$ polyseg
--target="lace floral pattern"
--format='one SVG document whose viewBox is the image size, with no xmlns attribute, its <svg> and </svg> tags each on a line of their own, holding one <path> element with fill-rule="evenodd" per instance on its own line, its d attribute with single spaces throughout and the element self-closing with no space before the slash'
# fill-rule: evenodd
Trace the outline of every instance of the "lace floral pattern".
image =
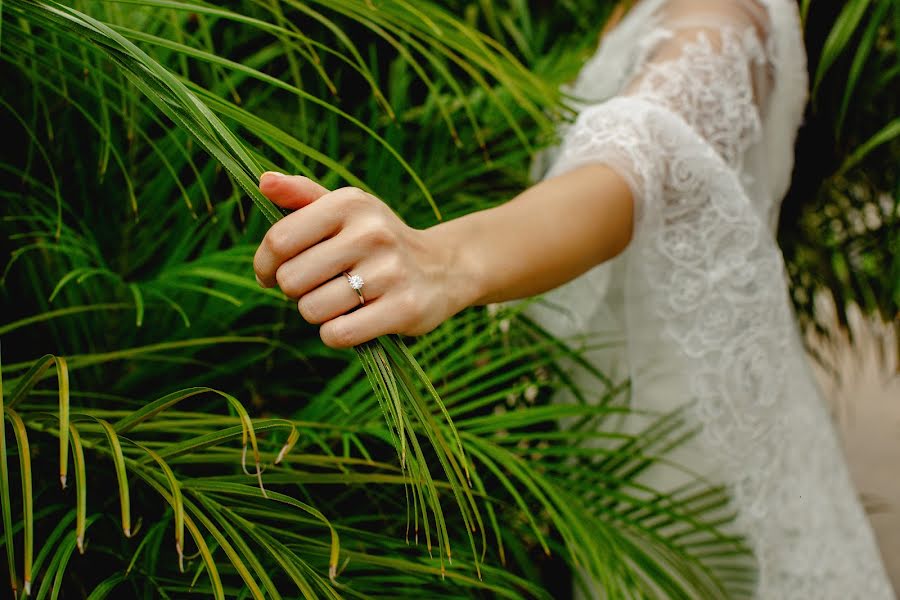
<svg viewBox="0 0 900 600">
<path fill-rule="evenodd" d="M 754 29 L 750 26 L 742 31 L 724 27 L 720 36 L 721 48 L 716 48 L 708 34 L 700 31 L 695 41 L 681 45 L 681 55 L 677 61 L 654 62 L 645 59 L 636 87 L 629 95 L 646 98 L 680 116 L 711 145 L 733 169 L 740 169 L 742 157 L 748 148 L 759 140 L 761 123 L 754 96 L 753 68 L 767 64 L 766 53 Z M 674 36 L 674 32 L 663 30 L 653 37 L 653 46 L 662 43 Z"/>
<path fill-rule="evenodd" d="M 693 414 L 703 426 L 699 443 L 721 463 L 721 473 L 730 480 L 740 529 L 752 543 L 758 563 L 757 597 L 763 599 L 886 600 L 893 597 L 867 521 L 850 482 L 831 426 L 810 376 L 789 305 L 782 257 L 764 217 L 780 199 L 749 188 L 744 158 L 763 141 L 765 129 L 757 104 L 758 75 L 777 61 L 754 27 L 722 27 L 712 35 L 702 31 L 683 44 L 676 59 L 653 62 L 651 48 L 636 46 L 635 53 L 651 58 L 636 60 L 636 74 L 623 95 L 585 109 L 567 133 L 549 177 L 587 163 L 602 162 L 616 169 L 628 182 L 635 198 L 637 217 L 632 244 L 626 254 L 627 328 L 656 326 L 688 372 Z M 646 35 L 654 44 L 674 39 L 675 31 L 659 29 Z M 636 398 L 641 392 L 639 374 L 632 373 Z"/>
</svg>

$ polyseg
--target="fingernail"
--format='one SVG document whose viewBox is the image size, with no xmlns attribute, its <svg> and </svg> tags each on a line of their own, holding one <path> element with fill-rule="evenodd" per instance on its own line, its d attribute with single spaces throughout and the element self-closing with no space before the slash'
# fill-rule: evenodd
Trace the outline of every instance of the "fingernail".
<svg viewBox="0 0 900 600">
<path fill-rule="evenodd" d="M 263 283 L 257 274 L 255 277 L 257 283 L 260 287 L 264 287 Z"/>
<path fill-rule="evenodd" d="M 273 171 L 266 171 L 259 177 L 261 183 L 263 179 L 264 178 L 268 176 L 281 177 L 282 177 L 286 176 L 282 173 Z"/>
</svg>

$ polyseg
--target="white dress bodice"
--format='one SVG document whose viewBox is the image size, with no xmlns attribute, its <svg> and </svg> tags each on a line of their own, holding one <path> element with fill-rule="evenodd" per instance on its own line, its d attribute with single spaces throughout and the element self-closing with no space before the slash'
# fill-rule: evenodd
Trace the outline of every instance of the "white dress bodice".
<svg viewBox="0 0 900 600">
<path fill-rule="evenodd" d="M 635 203 L 635 225 L 631 244 L 625 253 L 546 295 L 549 302 L 530 307 L 530 315 L 561 339 L 596 333 L 621 343 L 585 351 L 589 361 L 614 377 L 631 377 L 632 405 L 642 412 L 666 413 L 686 405 L 701 433 L 670 456 L 712 482 L 728 484 L 737 516 L 733 527 L 748 539 L 757 561 L 756 597 L 763 599 L 887 600 L 893 597 L 870 527 L 848 476 L 842 454 L 805 357 L 790 306 L 783 260 L 774 237 L 780 203 L 790 183 L 794 141 L 806 100 L 806 66 L 796 4 L 790 0 L 642 0 L 604 40 L 569 91 L 577 99 L 578 119 L 563 131 L 561 146 L 536 163 L 538 177 L 552 177 L 589 163 L 603 163 L 615 169 L 629 183 Z M 645 474 L 644 481 L 660 489 L 684 483 L 685 473 L 657 468 Z"/>
</svg>

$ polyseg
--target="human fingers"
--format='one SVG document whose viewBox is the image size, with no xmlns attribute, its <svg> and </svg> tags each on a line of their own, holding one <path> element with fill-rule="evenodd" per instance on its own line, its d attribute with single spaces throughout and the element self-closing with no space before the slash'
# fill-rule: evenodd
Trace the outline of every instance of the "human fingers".
<svg viewBox="0 0 900 600">
<path fill-rule="evenodd" d="M 355 188 L 342 188 L 326 194 L 314 202 L 288 215 L 270 227 L 253 258 L 253 268 L 256 272 L 256 279 L 262 287 L 271 287 L 276 284 L 275 273 L 284 262 L 296 256 L 308 248 L 327 238 L 334 236 L 350 218 L 361 215 L 377 204 L 370 195 Z"/>
<path fill-rule="evenodd" d="M 324 240 L 281 264 L 276 271 L 275 278 L 279 288 L 290 298 L 298 298 L 310 292 L 351 267 L 365 257 L 364 250 L 358 246 L 350 236 L 340 235 Z"/>
<path fill-rule="evenodd" d="M 294 255 L 312 241 L 296 236 L 294 218 L 288 222 L 284 219 L 270 229 L 257 251 L 254 261 L 257 281 L 264 287 L 271 287 L 275 284 L 274 274 L 281 262 Z M 304 176 L 290 176 L 274 172 L 266 172 L 261 175 L 259 185 L 260 191 L 279 206 L 290 209 L 299 209 L 328 194 L 328 190 Z M 311 234 L 315 235 L 317 222 L 311 221 L 307 230 Z M 317 225 L 327 225 L 322 222 Z"/>
<path fill-rule="evenodd" d="M 374 301 L 382 295 L 389 286 L 389 282 L 363 263 L 352 270 L 342 274 L 302 296 L 298 302 L 298 308 L 302 317 L 309 323 L 319 325 L 324 323 Z M 371 283 L 364 279 L 359 294 L 351 285 L 347 275 L 353 275 L 362 278 L 361 272 L 371 276 Z"/>
<path fill-rule="evenodd" d="M 389 233 L 385 229 L 385 219 L 365 218 L 390 211 L 381 203 L 368 194 L 356 188 L 342 188 L 321 196 L 318 200 L 283 218 L 270 228 L 259 247 L 254 258 L 254 268 L 259 283 L 264 287 L 273 287 L 276 283 L 276 273 L 282 264 L 323 240 L 334 236 L 352 220 L 363 223 L 356 230 L 363 232 L 371 232 L 373 238 L 383 237 Z"/>
<path fill-rule="evenodd" d="M 414 303 L 407 300 L 404 294 L 386 294 L 358 309 L 330 320 L 323 324 L 320 329 L 320 337 L 327 346 L 334 348 L 350 348 L 389 333 L 405 333 L 410 323 L 418 322 L 422 316 Z"/>
<path fill-rule="evenodd" d="M 291 176 L 269 171 L 262 174 L 259 181 L 259 189 L 264 195 L 280 207 L 293 210 L 301 208 L 329 193 L 328 189 L 304 176 Z"/>
</svg>

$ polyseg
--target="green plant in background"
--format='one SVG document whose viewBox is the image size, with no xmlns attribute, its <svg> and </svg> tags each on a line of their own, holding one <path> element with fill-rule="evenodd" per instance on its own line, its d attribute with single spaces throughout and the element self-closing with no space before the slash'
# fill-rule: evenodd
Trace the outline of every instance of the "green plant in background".
<svg viewBox="0 0 900 600">
<path fill-rule="evenodd" d="M 888 321 L 900 319 L 900 180 L 897 167 L 900 154 L 900 111 L 897 90 L 900 85 L 900 5 L 890 0 L 856 0 L 831 5 L 804 0 L 801 4 L 811 36 L 822 40 L 813 50 L 813 87 L 809 122 L 799 150 L 801 185 L 796 186 L 793 207 L 782 219 L 781 241 L 786 253 L 794 286 L 794 299 L 803 315 L 813 316 L 813 299 L 816 289 L 832 289 L 842 315 L 847 302 L 854 302 L 867 312 L 878 312 Z"/>
<path fill-rule="evenodd" d="M 573 74 L 608 8 L 531 9 L 524 2 L 449 4 L 361 0 L 244 2 L 225 8 L 193 1 L 73 2 L 3 1 L 0 46 L 3 81 L 3 240 L 9 252 L 2 284 L 2 410 L 10 428 L 0 435 L 2 543 L 11 591 L 38 597 L 382 597 L 555 597 L 576 572 L 589 574 L 618 597 L 741 595 L 753 586 L 746 547 L 720 529 L 728 520 L 726 494 L 699 481 L 671 491 L 642 486 L 641 474 L 690 433 L 679 415 L 646 415 L 646 428 L 637 434 L 620 433 L 614 425 L 627 410 L 628 383 L 610 381 L 514 311 L 469 310 L 408 348 L 393 336 L 349 354 L 326 349 L 282 294 L 257 288 L 250 271 L 254 247 L 278 212 L 256 192 L 256 176 L 266 168 L 307 174 L 329 187 L 357 185 L 384 197 L 406 221 L 420 226 L 502 201 L 526 185 L 530 154 L 552 140 L 556 121 L 567 116 L 556 89 Z M 592 374 L 590 389 L 575 388 L 569 372 L 578 365 Z M 577 14 L 580 23 L 567 37 L 552 28 Z M 551 394 L 567 388 L 576 402 L 550 405 Z"/>
<path fill-rule="evenodd" d="M 0 430 L 1 544 L 13 593 L 44 597 L 389 598 L 563 598 L 572 574 L 588 574 L 617 598 L 747 597 L 754 581 L 747 548 L 723 529 L 729 520 L 726 492 L 700 481 L 672 490 L 649 490 L 640 476 L 690 433 L 680 415 L 645 415 L 646 428 L 634 435 L 616 427 L 628 405 L 628 384 L 591 370 L 576 352 L 510 310 L 469 310 L 409 346 L 392 337 L 350 353 L 328 350 L 283 295 L 256 287 L 251 268 L 253 253 L 269 222 L 281 215 L 256 192 L 256 176 L 266 168 L 309 175 L 330 188 L 353 184 L 383 197 L 410 225 L 423 226 L 506 200 L 525 186 L 531 154 L 552 141 L 556 122 L 570 116 L 557 91 L 590 52 L 611 3 L 573 0 L 546 5 L 522 1 L 250 0 L 221 7 L 192 0 L 75 1 L 0 1 L 0 113 L 5 149 L 0 162 L 4 206 L 0 240 L 7 255 L 0 288 L 0 402 L 7 427 Z M 875 130 L 858 125 L 854 108 L 887 91 L 848 95 L 843 123 L 848 148 L 860 149 Z M 896 32 L 896 9 L 844 14 L 844 26 L 869 40 L 868 19 L 881 19 L 878 31 Z M 881 32 L 861 63 L 886 79 L 897 75 L 873 56 L 893 60 Z M 847 173 L 870 168 L 876 157 L 895 148 L 889 140 Z M 586 370 L 593 384 L 575 387 L 571 370 Z M 561 391 L 575 399 L 571 404 L 549 403 Z M 868 89 L 869 71 L 863 70 L 855 90 Z M 580 349 L 610 341 L 585 336 Z M 813 265 L 800 250 L 795 265 Z"/>
</svg>

